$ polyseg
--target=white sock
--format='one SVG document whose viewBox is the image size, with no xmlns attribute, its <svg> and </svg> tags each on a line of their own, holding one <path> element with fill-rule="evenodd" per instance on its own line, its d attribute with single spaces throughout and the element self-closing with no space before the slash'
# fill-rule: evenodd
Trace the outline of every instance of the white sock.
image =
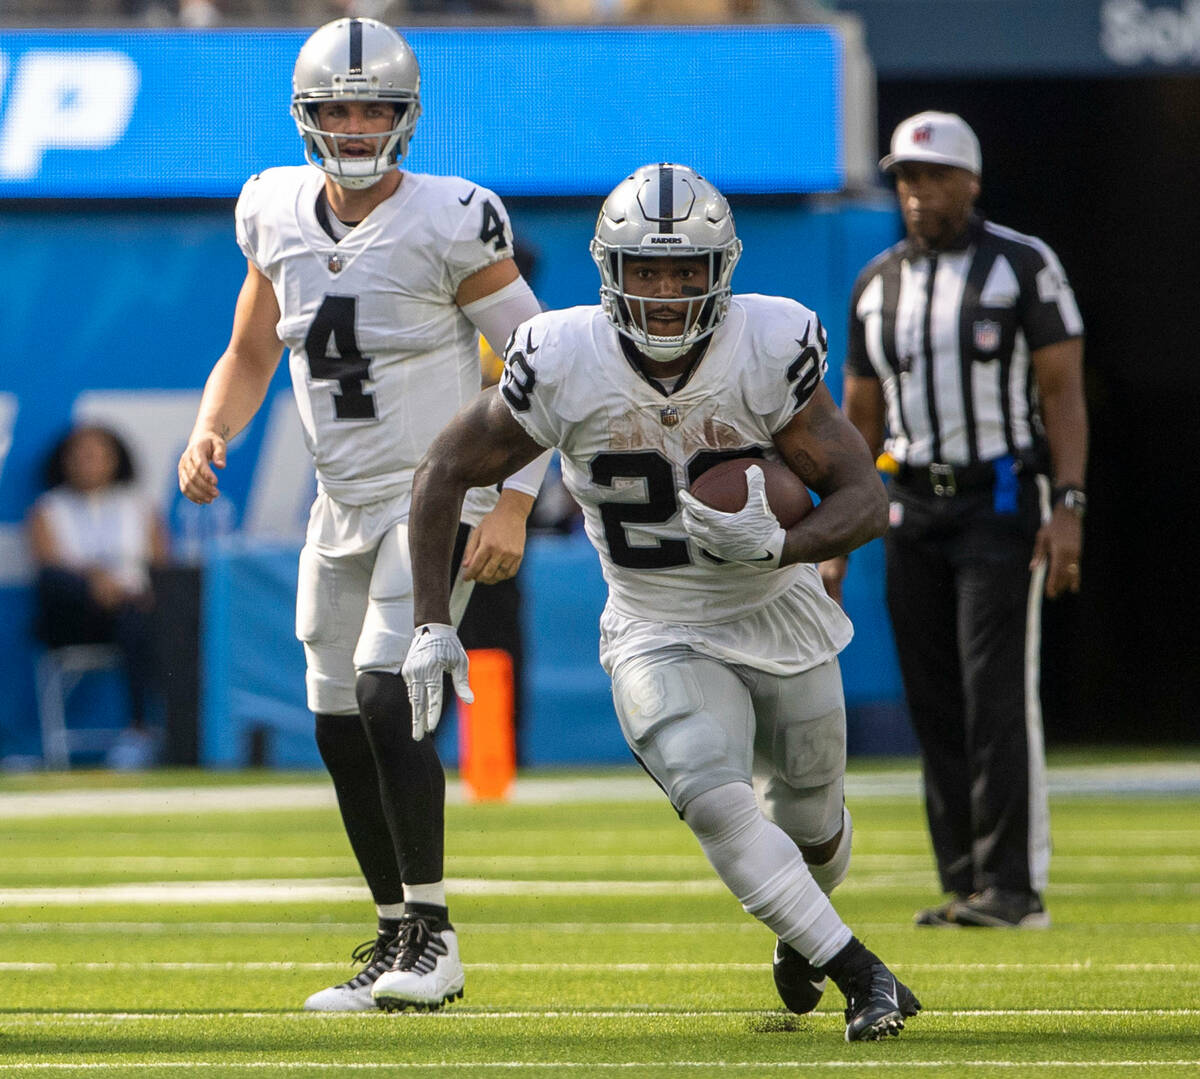
<svg viewBox="0 0 1200 1079">
<path fill-rule="evenodd" d="M 827 862 L 819 864 L 808 863 L 808 867 L 813 877 L 823 893 L 828 896 L 846 877 L 851 857 L 852 821 L 847 808 L 843 807 L 843 824 L 841 836 L 837 850 Z"/>
<path fill-rule="evenodd" d="M 830 960 L 853 936 L 818 886 L 792 839 L 762 815 L 749 784 L 734 782 L 709 791 L 690 801 L 683 815 L 718 875 L 747 911 L 768 926 L 779 937 L 819 967 Z"/>
<path fill-rule="evenodd" d="M 404 898 L 406 903 L 419 903 L 444 907 L 447 906 L 445 886 L 444 880 L 435 883 L 403 885 Z"/>
<path fill-rule="evenodd" d="M 404 913 L 405 909 L 403 902 L 395 904 L 376 904 L 377 916 L 382 919 L 399 920 Z"/>
</svg>

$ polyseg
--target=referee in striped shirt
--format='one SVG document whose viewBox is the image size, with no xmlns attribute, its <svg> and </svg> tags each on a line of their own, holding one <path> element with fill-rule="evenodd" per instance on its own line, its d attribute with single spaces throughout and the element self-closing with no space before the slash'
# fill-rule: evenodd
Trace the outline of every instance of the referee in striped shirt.
<svg viewBox="0 0 1200 1079">
<path fill-rule="evenodd" d="M 980 189 L 981 155 L 973 130 L 957 115 L 925 111 L 900 123 L 880 167 L 894 175 L 907 238 L 868 263 L 853 288 L 843 405 L 890 477 L 890 528 L 885 539 L 888 603 L 909 710 L 921 745 L 927 816 L 945 902 L 916 914 L 917 925 L 1048 926 L 1043 900 L 1050 850 L 1039 684 L 1040 599 L 1079 589 L 1087 430 L 1082 384 L 1082 322 L 1070 287 L 1054 252 L 1042 241 L 986 221 L 973 210 Z M 839 597 L 844 559 L 821 567 L 831 594 Z"/>
</svg>

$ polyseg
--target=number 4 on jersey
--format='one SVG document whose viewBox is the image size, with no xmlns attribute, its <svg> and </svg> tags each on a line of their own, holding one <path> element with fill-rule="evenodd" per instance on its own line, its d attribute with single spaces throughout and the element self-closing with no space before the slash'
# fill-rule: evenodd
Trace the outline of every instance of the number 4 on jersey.
<svg viewBox="0 0 1200 1079">
<path fill-rule="evenodd" d="M 357 296 L 326 295 L 306 335 L 305 350 L 310 372 L 314 379 L 336 381 L 339 388 L 333 392 L 336 419 L 342 420 L 377 420 L 374 394 L 364 392 L 363 384 L 370 376 L 371 357 L 363 357 L 355 335 Z"/>
<path fill-rule="evenodd" d="M 480 242 L 485 245 L 493 241 L 493 251 L 499 252 L 509 245 L 505 232 L 505 222 L 490 200 L 485 200 L 482 204 L 482 222 L 479 237 Z"/>
</svg>

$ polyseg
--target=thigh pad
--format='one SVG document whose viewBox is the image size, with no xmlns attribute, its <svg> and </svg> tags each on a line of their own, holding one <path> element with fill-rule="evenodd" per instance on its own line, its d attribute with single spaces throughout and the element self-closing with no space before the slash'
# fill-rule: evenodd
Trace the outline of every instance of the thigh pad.
<svg viewBox="0 0 1200 1079">
<path fill-rule="evenodd" d="M 354 664 L 357 670 L 379 669 L 398 672 L 405 659 L 413 632 L 413 600 L 411 563 L 409 555 L 406 524 L 394 524 L 383 536 L 376 550 L 370 582 L 368 604 L 354 655 Z"/>
<path fill-rule="evenodd" d="M 841 820 L 846 751 L 846 719 L 838 663 L 833 661 L 791 677 L 759 676 L 753 690 L 759 720 L 755 784 L 766 815 L 800 844 L 813 844 L 825 841 L 836 832 Z"/>
<path fill-rule="evenodd" d="M 356 713 L 355 674 L 352 658 L 362 627 L 368 601 L 369 562 L 361 555 L 336 558 L 318 554 L 306 546 L 300 554 L 296 614 L 296 636 L 304 643 L 308 707 L 315 712 L 345 714 Z"/>
<path fill-rule="evenodd" d="M 748 692 L 736 675 L 722 664 L 684 649 L 664 651 L 620 665 L 613 675 L 614 704 L 627 742 L 679 811 L 695 796 L 728 782 L 750 782 L 753 747 L 753 719 Z"/>
</svg>

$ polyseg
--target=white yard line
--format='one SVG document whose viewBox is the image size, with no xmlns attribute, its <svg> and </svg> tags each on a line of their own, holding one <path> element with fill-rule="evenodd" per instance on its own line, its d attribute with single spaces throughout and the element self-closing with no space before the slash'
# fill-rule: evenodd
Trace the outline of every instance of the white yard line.
<svg viewBox="0 0 1200 1079">
<path fill-rule="evenodd" d="M 444 1069 L 459 1073 L 504 1070 L 559 1071 L 569 1069 L 587 1073 L 628 1071 L 635 1069 L 677 1069 L 685 1071 L 697 1069 L 722 1073 L 734 1069 L 746 1069 L 758 1073 L 806 1068 L 869 1069 L 909 1069 L 932 1068 L 960 1069 L 1057 1068 L 1085 1069 L 1098 1068 L 1192 1068 L 1200 1066 L 1200 1059 L 1146 1060 L 1055 1060 L 1021 1061 L 928 1059 L 902 1061 L 853 1059 L 766 1061 L 739 1061 L 649 1060 L 632 1062 L 594 1061 L 471 1061 L 455 1060 L 400 1062 L 392 1058 L 374 1061 L 334 1062 L 303 1060 L 287 1060 L 235 1062 L 227 1061 L 181 1060 L 168 1056 L 161 1061 L 122 1062 L 118 1061 L 0 1063 L 0 1071 L 24 1070 L 51 1071 L 112 1071 L 124 1069 L 161 1069 L 218 1070 L 224 1074 L 245 1070 L 268 1070 L 359 1071 L 385 1069 L 390 1072 L 401 1070 L 426 1071 Z"/>
<path fill-rule="evenodd" d="M 32 907 L 106 905 L 194 905 L 240 903 L 323 903 L 347 901 L 365 902 L 370 900 L 365 884 L 353 878 L 287 879 L 224 881 L 180 881 L 107 884 L 88 887 L 20 887 L 0 889 L 0 907 Z M 456 896 L 590 896 L 725 895 L 724 885 L 715 877 L 699 879 L 655 880 L 514 880 L 474 878 L 447 878 L 447 891 Z M 1102 895 L 1127 896 L 1200 895 L 1200 882 L 1184 880 L 1176 882 L 1159 881 L 1078 883 L 1055 885 L 1055 892 L 1064 895 Z M 847 893 L 923 887 L 929 883 L 928 873 L 880 876 L 846 885 Z"/>
<path fill-rule="evenodd" d="M 603 1020 L 741 1018 L 782 1013 L 755 1008 L 729 1009 L 615 1009 L 606 1007 L 563 1009 L 499 1009 L 490 1011 L 457 1004 L 434 1013 L 405 1013 L 402 1017 L 386 1012 L 331 1013 L 294 1011 L 265 1011 L 188 1012 L 184 1011 L 48 1013 L 44 1011 L 17 1011 L 0 1013 L 0 1031 L 9 1026 L 33 1027 L 69 1024 L 81 1027 L 105 1027 L 124 1023 L 157 1022 L 207 1024 L 215 1020 L 267 1020 L 304 1023 L 335 1022 L 422 1022 L 433 1023 L 520 1020 L 574 1019 Z M 1081 1008 L 1035 1009 L 921 1009 L 920 1018 L 997 1018 L 1030 1017 L 1055 1018 L 1099 1017 L 1151 1019 L 1200 1016 L 1200 1008 L 1090 1009 Z M 837 1013 L 841 1010 L 831 1005 L 815 1013 L 819 1017 Z"/>
<path fill-rule="evenodd" d="M 91 887 L 12 888 L 0 889 L 0 906 L 57 906 L 111 904 L 174 904 L 273 903 L 370 901 L 365 884 L 353 878 L 318 880 L 177 881 L 102 885 Z M 446 887 L 452 895 L 495 895 L 514 896 L 579 895 L 642 896 L 688 894 L 694 895 L 723 894 L 725 888 L 716 877 L 698 880 L 598 881 L 497 880 L 474 878 L 447 878 Z"/>
<path fill-rule="evenodd" d="M 320 934 L 332 936 L 361 933 L 366 922 L 159 922 L 103 921 L 36 921 L 0 922 L 0 935 L 30 936 L 38 934 L 79 934 L 93 937 L 105 933 L 146 936 L 252 937 L 301 935 L 311 937 Z M 738 922 L 635 923 L 612 922 L 460 923 L 474 936 L 489 934 L 511 936 L 515 934 L 607 936 L 615 932 L 646 935 L 711 933 L 721 935 L 737 934 L 756 935 L 762 933 L 761 924 L 747 920 Z M 1189 940 L 1200 933 L 1200 923 L 1173 922 L 1139 923 L 1137 929 L 1139 936 L 1181 936 Z M 1127 935 L 1130 927 L 1125 923 L 1057 926 L 1057 933 L 1093 936 L 1098 934 Z M 874 923 L 855 923 L 860 931 L 873 935 L 909 932 L 910 926 L 906 922 Z"/>
<path fill-rule="evenodd" d="M 64 855 L 53 858 L 54 875 L 86 877 L 98 873 L 114 873 L 126 878 L 160 874 L 171 877 L 210 873 L 233 878 L 248 873 L 293 879 L 331 876 L 351 866 L 349 855 L 302 856 L 150 855 L 113 854 L 107 855 Z M 448 869 L 462 874 L 511 876 L 536 872 L 589 871 L 602 876 L 614 871 L 635 871 L 649 868 L 681 872 L 707 866 L 699 849 L 690 854 L 634 853 L 604 853 L 525 855 L 447 855 Z M 1128 876 L 1161 877 L 1177 873 L 1191 873 L 1193 878 L 1200 877 L 1200 854 L 1133 854 L 1094 855 L 1055 854 L 1055 869 L 1072 873 L 1109 872 L 1118 867 Z M 920 877 L 921 884 L 932 871 L 929 855 L 854 854 L 853 869 L 857 876 L 893 880 Z M 39 875 L 46 870 L 46 858 L 32 855 L 10 857 L 0 854 L 0 871 L 7 875 Z"/>
<path fill-rule="evenodd" d="M 270 971 L 344 969 L 346 962 L 246 961 L 90 961 L 68 962 L 42 961 L 1 961 L 0 972 L 55 972 L 63 970 L 120 971 Z M 641 973 L 650 972 L 763 972 L 764 962 L 642 962 L 624 963 L 602 962 L 466 962 L 466 970 L 533 973 L 565 971 Z M 1170 973 L 1199 971 L 1200 963 L 1117 963 L 1085 961 L 1074 963 L 896 963 L 895 969 L 909 972 L 1031 972 L 1044 971 L 1094 973 L 1106 971 L 1129 973 Z"/>
<path fill-rule="evenodd" d="M 24 921 L 0 923 L 0 934 L 30 935 L 42 933 L 95 935 L 101 933 L 152 935 L 242 936 L 340 934 L 361 932 L 365 922 L 256 921 L 216 922 L 111 921 Z M 568 922 L 504 923 L 463 922 L 472 935 L 529 933 L 540 937 L 548 934 L 589 935 L 608 935 L 615 932 L 651 935 L 671 933 L 761 934 L 761 925 L 754 921 L 745 920 L 733 922 Z M 1138 935 L 1178 935 L 1190 938 L 1200 934 L 1200 923 L 1174 922 L 1137 922 Z M 1057 933 L 1128 935 L 1129 927 L 1127 923 L 1057 926 Z M 908 933 L 911 925 L 902 921 L 886 923 L 856 922 L 856 928 L 865 934 L 875 935 L 892 932 Z"/>
<path fill-rule="evenodd" d="M 180 787 L 115 790 L 67 790 L 40 792 L 0 792 L 0 819 L 33 818 L 84 815 L 181 815 L 190 817 L 199 812 L 231 812 L 278 809 L 331 809 L 336 806 L 330 784 L 322 777 L 314 776 L 312 781 L 280 784 Z M 1048 775 L 1052 795 L 1200 794 L 1200 765 L 1192 761 L 1050 768 Z M 564 804 L 582 802 L 658 802 L 662 797 L 647 776 L 618 774 L 549 779 L 532 775 L 518 777 L 509 800 L 514 804 Z M 847 775 L 846 798 L 914 797 L 920 794 L 920 780 L 916 769 L 895 772 Z M 456 805 L 467 802 L 462 783 L 454 779 L 447 784 L 447 801 Z"/>
</svg>

